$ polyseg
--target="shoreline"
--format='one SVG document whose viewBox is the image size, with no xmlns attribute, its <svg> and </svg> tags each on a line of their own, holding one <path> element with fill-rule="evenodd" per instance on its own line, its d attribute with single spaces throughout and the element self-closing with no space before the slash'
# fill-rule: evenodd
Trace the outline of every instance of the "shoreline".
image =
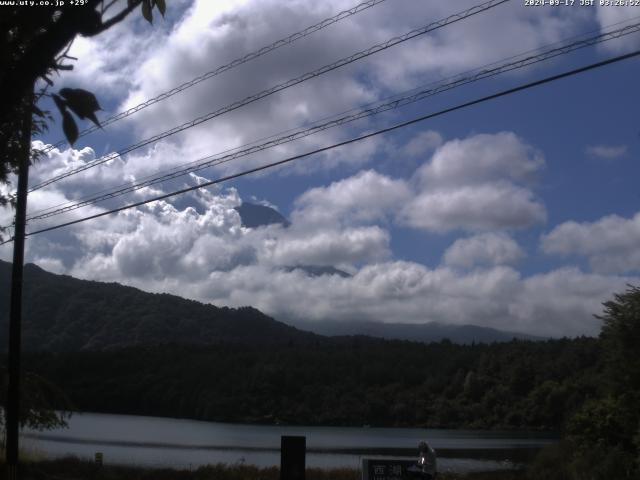
<svg viewBox="0 0 640 480">
<path fill-rule="evenodd" d="M 216 464 L 190 469 L 135 467 L 134 466 L 108 465 L 101 466 L 92 461 L 80 460 L 74 456 L 53 460 L 39 460 L 25 461 L 21 466 L 25 479 L 44 479 L 54 477 L 62 480 L 82 478 L 90 478 L 98 480 L 236 480 L 279 480 L 279 467 L 257 467 L 249 465 L 240 465 Z M 438 480 L 523 480 L 525 476 L 524 470 L 507 470 L 466 473 L 439 472 Z M 306 468 L 306 480 L 361 480 L 361 470 L 353 468 Z"/>
<path fill-rule="evenodd" d="M 253 452 L 268 452 L 272 453 L 281 451 L 279 447 L 230 445 L 206 445 L 157 442 L 140 442 L 121 440 L 113 440 L 77 437 L 67 437 L 42 433 L 20 433 L 21 438 L 37 440 L 86 445 L 143 448 L 189 450 L 234 451 Z M 465 458 L 481 460 L 503 460 L 505 451 L 518 459 L 528 459 L 543 447 L 484 448 L 462 448 L 437 448 L 438 458 Z M 305 451 L 309 454 L 333 454 L 416 457 L 416 448 L 375 447 L 307 447 Z"/>
</svg>

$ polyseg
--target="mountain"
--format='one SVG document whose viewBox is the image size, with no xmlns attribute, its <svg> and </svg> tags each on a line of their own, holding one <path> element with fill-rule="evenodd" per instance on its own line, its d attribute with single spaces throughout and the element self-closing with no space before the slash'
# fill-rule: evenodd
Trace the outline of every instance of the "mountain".
<svg viewBox="0 0 640 480">
<path fill-rule="evenodd" d="M 168 294 L 153 294 L 115 283 L 105 283 L 75 279 L 69 276 L 52 274 L 32 264 L 27 264 L 24 271 L 23 314 L 23 347 L 28 350 L 66 351 L 87 350 L 105 350 L 136 345 L 183 344 L 207 345 L 226 343 L 248 345 L 268 345 L 314 344 L 322 338 L 312 333 L 304 332 L 280 322 L 251 307 L 233 308 L 220 308 Z M 0 350 L 6 350 L 11 268 L 10 263 L 0 261 Z"/>
<path fill-rule="evenodd" d="M 347 278 L 351 277 L 351 274 L 337 268 L 329 266 L 298 265 L 300 266 L 284 267 L 284 271 L 290 272 L 295 270 L 299 270 L 303 271 L 311 277 L 314 277 L 326 275 L 337 275 L 343 278 Z"/>
<path fill-rule="evenodd" d="M 338 321 L 326 320 L 321 322 L 305 321 L 295 322 L 296 327 L 322 335 L 331 336 L 362 335 L 393 340 L 407 340 L 426 343 L 435 342 L 447 339 L 454 343 L 464 344 L 479 343 L 506 342 L 514 339 L 523 340 L 543 340 L 543 338 L 525 334 L 472 325 L 447 325 L 435 322 L 431 322 L 423 324 L 385 323 L 366 321 Z"/>
<path fill-rule="evenodd" d="M 241 218 L 241 222 L 244 227 L 255 228 L 276 224 L 279 224 L 285 227 L 290 227 L 290 222 L 275 209 L 267 206 L 243 202 L 240 206 L 235 208 Z M 350 277 L 350 274 L 332 266 L 299 265 L 293 266 L 286 266 L 282 268 L 288 272 L 295 270 L 299 270 L 304 271 L 308 276 L 315 277 L 325 275 L 337 275 L 346 278 Z"/>
<path fill-rule="evenodd" d="M 286 227 L 290 226 L 290 222 L 275 209 L 267 206 L 244 202 L 239 206 L 234 209 L 239 213 L 241 220 L 243 226 L 249 228 L 256 228 L 261 226 L 265 226 L 273 224 L 280 224 Z"/>
<path fill-rule="evenodd" d="M 485 343 L 509 341 L 513 339 L 540 340 L 536 337 L 471 325 L 457 326 L 429 323 L 423 325 L 353 321 L 292 322 L 293 326 L 278 321 L 251 307 L 233 308 L 219 307 L 167 294 L 154 294 L 118 284 L 81 280 L 69 276 L 52 274 L 33 264 L 26 264 L 25 269 L 23 312 L 23 345 L 26 350 L 66 351 L 105 350 L 140 345 L 148 346 L 165 344 L 202 345 L 226 344 L 268 346 L 315 345 L 322 343 L 342 344 L 350 342 L 349 337 L 359 337 L 361 342 L 375 341 L 371 337 L 429 343 L 448 339 L 455 343 Z M 11 264 L 0 260 L 0 351 L 6 350 L 7 340 Z M 346 272 L 328 267 L 290 267 L 303 269 L 312 275 L 332 275 L 349 276 Z"/>
</svg>

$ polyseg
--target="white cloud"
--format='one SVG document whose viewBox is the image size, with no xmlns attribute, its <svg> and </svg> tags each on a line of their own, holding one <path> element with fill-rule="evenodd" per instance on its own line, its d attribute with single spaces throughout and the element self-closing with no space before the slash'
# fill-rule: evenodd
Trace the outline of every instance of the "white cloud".
<svg viewBox="0 0 640 480">
<path fill-rule="evenodd" d="M 321 228 L 312 232 L 299 232 L 294 226 L 292 230 L 286 232 L 280 231 L 278 236 L 265 240 L 258 256 L 265 262 L 282 266 L 307 265 L 332 266 L 375 261 L 389 256 L 389 233 L 375 225 L 370 227 L 350 228 L 338 230 Z"/>
<path fill-rule="evenodd" d="M 464 230 L 471 231 L 521 228 L 544 222 L 546 218 L 546 209 L 529 188 L 544 165 L 544 159 L 541 153 L 525 143 L 512 132 L 501 132 L 496 134 L 477 134 L 467 138 L 448 141 L 438 148 L 430 160 L 418 169 L 414 176 L 417 192 L 415 198 L 404 206 L 400 217 L 408 226 L 442 233 L 453 230 Z"/>
<path fill-rule="evenodd" d="M 76 37 L 68 54 L 78 59 L 72 62 L 74 69 L 62 75 L 60 81 L 56 83 L 56 88 L 61 88 L 66 85 L 76 88 L 81 87 L 89 90 L 95 93 L 103 107 L 106 100 L 121 99 L 133 86 L 133 80 L 139 68 L 139 59 L 148 56 L 158 45 L 163 43 L 167 30 L 163 28 L 162 22 L 152 26 L 142 21 L 138 12 L 134 12 L 123 21 L 115 25 L 98 36 L 89 38 L 81 36 Z"/>
<path fill-rule="evenodd" d="M 629 5 L 620 5 L 610 6 L 600 6 L 596 7 L 596 18 L 603 32 L 612 28 L 619 28 L 622 26 L 621 22 L 627 22 L 638 16 L 637 6 Z M 636 35 L 627 35 L 627 36 L 611 41 L 606 42 L 599 46 L 600 49 L 611 52 L 622 52 L 632 48 L 637 48 L 640 44 L 640 38 Z"/>
<path fill-rule="evenodd" d="M 388 261 L 371 264 L 361 268 L 350 278 L 331 276 L 309 277 L 299 270 L 288 272 L 257 265 L 240 266 L 227 273 L 213 271 L 205 283 L 181 285 L 182 291 L 203 300 L 232 306 L 253 305 L 281 320 L 290 321 L 301 319 L 321 321 L 327 318 L 338 320 L 368 319 L 373 321 L 422 323 L 432 321 L 461 325 L 470 323 L 506 330 L 553 336 L 598 334 L 599 321 L 592 316 L 602 312 L 601 302 L 610 298 L 613 292 L 624 290 L 626 282 L 637 282 L 639 278 L 627 278 L 588 274 L 575 269 L 562 269 L 525 278 L 509 267 L 496 267 L 464 273 L 445 268 L 430 269 L 413 262 Z M 164 282 L 160 288 L 178 288 Z"/>
<path fill-rule="evenodd" d="M 148 291 L 167 292 L 216 304 L 233 306 L 252 305 L 282 320 L 333 318 L 412 322 L 438 321 L 451 324 L 475 324 L 542 335 L 597 334 L 598 324 L 591 315 L 600 312 L 600 303 L 639 278 L 584 273 L 576 269 L 562 269 L 526 278 L 512 268 L 490 264 L 515 260 L 518 249 L 506 238 L 493 235 L 463 240 L 447 252 L 452 264 L 484 264 L 489 266 L 466 271 L 442 267 L 431 269 L 415 262 L 389 260 L 389 233 L 378 226 L 350 226 L 322 225 L 316 230 L 305 224 L 286 228 L 275 226 L 256 229 L 243 228 L 233 207 L 241 203 L 236 191 L 199 192 L 197 206 L 178 206 L 162 201 L 59 231 L 62 237 L 36 236 L 29 240 L 28 258 L 56 271 L 97 280 L 122 282 Z M 282 267 L 296 264 L 347 265 L 353 276 L 349 278 L 327 275 L 312 277 L 300 270 L 288 271 Z M 478 238 L 490 239 L 501 246 L 483 249 L 477 246 Z M 381 181 L 371 171 L 369 177 Z"/>
<path fill-rule="evenodd" d="M 439 79 L 442 75 L 462 71 L 555 41 L 574 32 L 588 20 L 585 15 L 550 9 L 534 13 L 515 5 L 506 4 L 464 20 L 465 29 L 452 25 L 302 84 L 167 139 L 180 152 L 170 157 L 177 163 L 238 146 L 381 98 L 395 92 Z M 117 99 L 121 108 L 128 108 L 228 62 L 353 5 L 345 0 L 311 2 L 304 0 L 280 1 L 236 0 L 222 1 L 196 0 L 186 8 L 181 4 L 169 6 L 169 20 L 149 26 L 137 14 L 95 39 L 80 39 L 73 51 L 80 59 L 76 71 L 64 75 L 63 80 L 73 85 L 106 90 L 101 93 Z M 202 83 L 110 127 L 109 133 L 132 134 L 138 139 L 148 137 L 334 61 L 341 57 L 406 32 L 421 24 L 440 19 L 474 5 L 472 0 L 463 0 L 454 5 L 449 2 L 417 2 L 403 0 L 379 5 L 279 50 Z M 349 136 L 349 128 L 329 131 L 220 167 L 226 171 L 281 158 L 339 141 Z M 369 142 L 369 148 L 344 154 L 342 149 L 324 154 L 311 167 L 287 169 L 297 175 L 347 164 L 363 165 L 371 159 L 378 145 Z M 407 146 L 410 156 L 435 146 L 439 140 L 427 133 Z M 361 121 L 357 129 L 367 129 L 369 122 Z M 161 155 L 155 155 L 153 165 Z"/>
<path fill-rule="evenodd" d="M 401 214 L 403 222 L 412 227 L 442 233 L 455 230 L 477 231 L 486 230 L 524 228 L 546 221 L 546 212 L 544 207 L 529 190 L 503 182 L 476 185 L 430 191 L 420 194 L 404 207 Z"/>
<path fill-rule="evenodd" d="M 507 3 L 484 13 L 465 19 L 463 28 L 458 25 L 444 28 L 406 44 L 403 48 L 381 55 L 375 59 L 376 71 L 380 81 L 391 87 L 412 88 L 425 74 L 450 75 L 474 68 L 555 42 L 573 35 L 589 20 L 593 13 L 568 9 L 551 9 L 535 11 L 525 8 L 520 4 Z M 406 2 L 395 7 L 401 13 L 413 15 L 412 19 L 441 19 L 477 4 L 472 1 L 429 2 L 427 8 L 423 2 Z M 414 20 L 413 27 L 425 22 Z"/>
<path fill-rule="evenodd" d="M 475 185 L 502 179 L 520 183 L 530 183 L 544 166 L 544 159 L 541 153 L 525 143 L 518 136 L 511 132 L 502 132 L 495 134 L 481 134 L 473 135 L 467 138 L 448 141 L 436 151 L 430 162 L 424 164 L 418 171 L 416 175 L 418 179 L 423 185 L 433 187 L 445 187 Z"/>
<path fill-rule="evenodd" d="M 465 238 L 458 239 L 446 250 L 443 258 L 446 265 L 470 268 L 476 265 L 510 265 L 516 263 L 526 255 L 517 243 L 510 237 L 503 233 L 485 233 Z"/>
<path fill-rule="evenodd" d="M 516 298 L 509 307 L 508 313 L 514 330 L 521 330 L 534 322 L 536 331 L 556 336 L 561 335 L 569 336 L 598 333 L 601 323 L 594 315 L 602 313 L 602 302 L 610 299 L 614 293 L 625 291 L 628 284 L 639 284 L 640 277 L 626 277 L 585 273 L 575 268 L 561 268 L 550 272 L 531 276 L 523 280 L 521 287 Z"/>
<path fill-rule="evenodd" d="M 606 273 L 620 273 L 640 271 L 640 217 L 640 212 L 628 219 L 615 215 L 606 216 L 594 222 L 585 222 L 581 223 L 570 221 L 558 225 L 550 232 L 542 237 L 541 242 L 542 249 L 546 253 L 566 256 L 571 255 L 581 255 L 587 257 L 591 266 L 594 271 Z"/>
<path fill-rule="evenodd" d="M 382 220 L 399 208 L 411 195 L 410 189 L 403 180 L 393 179 L 370 170 L 360 172 L 353 176 L 333 183 L 327 187 L 319 187 L 309 190 L 299 197 L 296 202 L 296 208 L 292 214 L 292 219 L 299 224 L 303 223 L 312 225 L 342 223 L 349 224 Z"/>
<path fill-rule="evenodd" d="M 63 263 L 60 258 L 44 257 L 37 257 L 39 258 L 34 258 L 33 263 L 35 263 L 42 268 L 50 272 L 58 274 L 62 274 L 66 273 L 66 269 Z"/>
<path fill-rule="evenodd" d="M 561 269 L 525 278 L 510 266 L 523 252 L 502 230 L 532 226 L 546 221 L 546 208 L 534 192 L 535 180 L 545 165 L 541 153 L 513 133 L 481 134 L 446 142 L 438 132 L 424 130 L 393 151 L 380 139 L 337 150 L 274 172 L 299 175 L 344 167 L 347 172 L 366 169 L 329 185 L 306 190 L 293 205 L 292 227 L 243 228 L 233 207 L 241 201 L 238 192 L 213 188 L 29 239 L 27 257 L 50 269 L 89 278 L 127 283 L 151 291 L 168 292 L 225 305 L 253 305 L 279 318 L 367 318 L 380 321 L 471 323 L 540 334 L 580 334 L 598 331 L 591 314 L 600 312 L 599 302 L 638 279 Z M 222 151 L 414 87 L 571 36 L 597 16 L 602 25 L 629 11 L 615 8 L 585 9 L 528 9 L 511 2 L 494 9 L 277 94 L 110 163 L 30 195 L 30 211 L 69 201 L 111 186 L 130 182 L 210 153 Z M 138 14 L 95 39 L 79 39 L 71 53 L 80 57 L 76 70 L 63 76 L 60 85 L 88 88 L 110 105 L 131 106 L 355 4 L 351 1 L 200 0 L 169 7 L 173 19 L 147 26 Z M 145 138 L 406 31 L 476 4 L 471 0 L 431 2 L 401 0 L 384 3 L 325 30 L 201 84 L 107 128 L 100 138 L 121 146 L 130 137 Z M 550 252 L 587 254 L 597 272 L 625 271 L 621 260 L 634 265 L 635 251 L 625 239 L 637 240 L 635 219 L 613 221 L 625 234 L 611 239 L 592 224 L 556 228 L 544 240 Z M 433 270 L 417 263 L 393 261 L 389 225 L 396 223 L 431 232 L 466 231 L 485 233 L 455 241 L 444 255 L 444 265 Z M 344 129 L 319 134 L 224 166 L 229 170 L 282 158 L 341 140 L 354 132 Z M 34 183 L 84 164 L 112 149 L 90 148 L 55 150 L 31 174 Z M 380 152 L 412 162 L 427 160 L 411 179 L 391 177 L 365 166 Z M 300 270 L 288 272 L 283 267 L 298 264 L 334 265 L 350 269 L 354 277 L 323 276 L 312 278 Z M 218 174 L 210 171 L 153 188 L 158 192 Z M 104 211 L 107 206 L 76 211 L 64 220 Z M 361 121 L 356 129 L 367 130 L 372 123 Z M 475 267 L 468 272 L 448 266 Z M 47 226 L 60 221 L 54 219 L 36 225 Z M 600 236 L 603 244 L 591 245 Z"/>
<path fill-rule="evenodd" d="M 593 146 L 587 146 L 585 150 L 587 154 L 592 157 L 601 158 L 606 160 L 610 160 L 618 158 L 623 156 L 627 154 L 628 148 L 626 145 L 613 146 L 603 145 L 595 145 Z"/>
<path fill-rule="evenodd" d="M 439 147 L 430 160 L 417 170 L 411 182 L 401 179 L 394 179 L 371 170 L 363 171 L 351 177 L 333 183 L 329 186 L 311 189 L 298 199 L 292 217 L 296 224 L 350 224 L 391 219 L 409 226 L 442 233 L 453 230 L 479 231 L 484 230 L 521 228 L 544 222 L 547 210 L 528 187 L 544 165 L 543 156 L 512 133 L 502 132 L 494 135 L 483 134 L 473 135 L 465 139 L 448 141 Z"/>
<path fill-rule="evenodd" d="M 441 134 L 432 130 L 426 130 L 416 135 L 404 146 L 403 151 L 408 155 L 413 157 L 420 156 L 433 151 L 443 143 L 443 138 Z"/>
</svg>

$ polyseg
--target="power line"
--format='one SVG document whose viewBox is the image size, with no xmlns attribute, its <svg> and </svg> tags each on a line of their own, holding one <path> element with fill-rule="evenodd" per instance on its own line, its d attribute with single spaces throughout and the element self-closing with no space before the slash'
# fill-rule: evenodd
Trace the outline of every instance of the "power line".
<svg viewBox="0 0 640 480">
<path fill-rule="evenodd" d="M 88 196 L 74 202 L 67 202 L 32 213 L 27 220 L 39 220 L 58 215 L 106 200 L 114 198 L 169 180 L 174 179 L 207 168 L 229 162 L 260 151 L 297 140 L 334 127 L 343 125 L 384 112 L 405 106 L 454 88 L 528 66 L 593 45 L 614 39 L 640 31 L 640 22 L 605 33 L 554 48 L 491 68 L 482 67 L 472 75 L 463 76 L 464 74 L 456 76 L 450 81 L 430 88 L 414 89 L 409 93 L 399 94 L 389 99 L 380 102 L 375 106 L 360 109 L 354 113 L 333 119 L 308 128 L 300 128 L 281 136 L 273 136 L 271 140 L 257 145 L 240 147 L 232 153 L 223 152 L 205 157 L 176 168 L 149 176 L 134 184 L 126 184 Z"/>
<path fill-rule="evenodd" d="M 638 20 L 638 16 L 607 25 L 607 29 L 623 24 L 629 25 L 594 36 L 586 36 L 602 30 L 600 28 L 515 55 L 485 65 L 444 79 L 450 82 L 444 86 L 436 81 L 392 96 L 316 120 L 308 130 L 319 128 L 321 123 L 329 120 L 338 121 L 340 116 L 344 116 L 353 112 L 360 112 L 380 108 L 382 104 L 405 100 L 405 97 L 415 95 L 434 85 L 438 87 L 434 94 L 443 91 L 442 87 L 466 80 L 473 81 L 483 79 L 496 74 L 517 69 L 537 63 L 561 54 L 614 39 L 637 32 L 640 24 L 630 24 L 631 21 Z M 235 155 L 242 149 L 258 145 L 259 142 L 272 139 L 294 132 L 299 133 L 302 129 L 297 127 L 249 142 L 239 147 L 234 147 L 200 159 L 140 178 L 140 182 L 135 184 L 127 183 L 99 191 L 91 195 L 79 198 L 77 202 L 83 202 L 98 198 L 97 195 L 110 195 L 131 187 L 132 191 L 156 183 L 154 179 L 161 178 L 163 182 L 166 176 L 179 172 L 183 172 L 178 176 L 219 164 L 209 159 L 231 152 Z M 34 211 L 29 218 L 35 219 L 36 214 L 57 210 L 61 207 L 77 205 L 76 201 L 67 201 L 53 206 Z M 510 60 L 514 60 L 508 65 L 502 63 Z M 186 171 L 191 168 L 195 165 L 195 170 Z M 566 43 L 573 40 L 572 44 Z M 535 55 L 530 54 L 540 52 Z"/>
<path fill-rule="evenodd" d="M 135 150 L 175 134 L 196 126 L 207 121 L 308 80 L 319 76 L 409 40 L 483 12 L 511 0 L 490 0 L 488 1 L 419 28 L 410 31 L 400 36 L 395 37 L 362 51 L 356 53 L 325 66 L 250 96 L 178 126 L 113 153 L 100 158 L 95 161 L 46 180 L 35 186 L 30 188 L 29 193 L 73 175 L 102 164 Z"/>
<path fill-rule="evenodd" d="M 132 115 L 148 107 L 173 96 L 204 81 L 280 48 L 290 44 L 349 17 L 368 9 L 387 0 L 368 0 L 321 21 L 300 31 L 278 40 L 270 44 L 231 61 L 182 84 L 158 95 L 124 111 L 116 114 L 100 122 L 103 127 Z M 96 126 L 92 126 L 79 133 L 78 137 L 82 137 L 100 129 Z M 63 146 L 69 142 L 61 140 L 56 143 L 47 147 L 44 152 Z"/>
<path fill-rule="evenodd" d="M 30 236 L 51 231 L 72 225 L 154 202 L 244 176 L 281 165 L 313 155 L 367 139 L 421 122 L 436 117 L 495 99 L 545 84 L 592 70 L 640 55 L 640 49 L 630 53 L 614 57 L 582 67 L 551 76 L 512 88 L 433 113 L 418 117 L 395 125 L 337 143 L 284 159 L 213 180 L 165 194 L 156 197 L 64 223 L 27 233 L 26 236 Z M 10 239 L 0 243 L 0 245 L 14 241 Z"/>
</svg>

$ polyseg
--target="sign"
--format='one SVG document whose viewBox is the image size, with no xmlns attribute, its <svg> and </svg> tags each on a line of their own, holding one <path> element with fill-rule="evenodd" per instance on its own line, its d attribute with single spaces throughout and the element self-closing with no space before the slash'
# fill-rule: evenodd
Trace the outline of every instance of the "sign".
<svg viewBox="0 0 640 480">
<path fill-rule="evenodd" d="M 389 459 L 363 459 L 362 476 L 362 480 L 400 480 L 425 478 L 421 475 L 421 471 L 415 460 Z"/>
</svg>

